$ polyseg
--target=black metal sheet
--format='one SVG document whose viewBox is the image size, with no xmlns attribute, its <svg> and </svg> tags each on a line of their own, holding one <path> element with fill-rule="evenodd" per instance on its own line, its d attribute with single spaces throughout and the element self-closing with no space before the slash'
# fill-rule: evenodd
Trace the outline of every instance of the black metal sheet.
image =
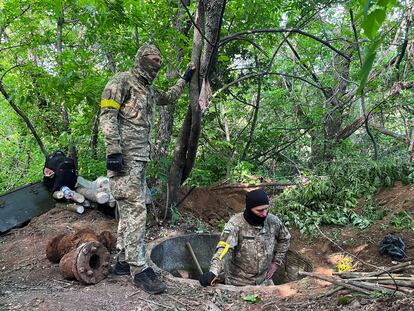
<svg viewBox="0 0 414 311">
<path fill-rule="evenodd" d="M 55 202 L 51 195 L 40 181 L 39 183 L 31 184 L 18 188 L 0 196 L 0 234 L 10 229 L 20 225 L 29 220 L 44 213 L 53 208 Z"/>
</svg>

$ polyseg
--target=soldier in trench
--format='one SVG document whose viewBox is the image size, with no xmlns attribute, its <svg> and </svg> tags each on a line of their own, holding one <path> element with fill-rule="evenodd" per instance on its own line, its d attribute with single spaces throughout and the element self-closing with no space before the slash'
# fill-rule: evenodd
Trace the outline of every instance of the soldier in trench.
<svg viewBox="0 0 414 311">
<path fill-rule="evenodd" d="M 246 203 L 244 212 L 232 216 L 225 226 L 218 243 L 210 265 L 209 271 L 202 274 L 199 279 L 201 286 L 213 286 L 219 278 L 217 278 L 224 270 L 225 284 L 238 286 L 253 285 L 273 285 L 272 276 L 281 265 L 289 248 L 291 236 L 287 229 L 278 217 L 268 212 L 269 208 L 269 200 L 267 194 L 261 189 L 249 191 L 246 195 Z"/>
<path fill-rule="evenodd" d="M 111 191 L 117 201 L 119 217 L 117 244 L 117 260 L 113 272 L 118 275 L 130 274 L 135 285 L 152 294 L 160 293 L 166 290 L 166 285 L 157 277 L 152 268 L 148 267 L 145 257 L 145 250 L 144 239 L 146 223 L 146 209 L 145 200 L 147 187 L 146 182 L 146 163 L 150 160 L 151 148 L 150 134 L 153 124 L 155 105 L 163 105 L 174 104 L 181 94 L 186 84 L 190 81 L 196 67 L 190 65 L 177 83 L 166 92 L 159 91 L 152 87 L 152 83 L 161 67 L 162 59 L 159 49 L 151 44 L 144 44 L 138 50 L 135 57 L 135 65 L 131 70 L 117 74 L 108 82 L 102 94 L 101 103 L 100 123 L 103 134 L 106 151 L 106 158 L 107 174 L 109 178 Z"/>
</svg>

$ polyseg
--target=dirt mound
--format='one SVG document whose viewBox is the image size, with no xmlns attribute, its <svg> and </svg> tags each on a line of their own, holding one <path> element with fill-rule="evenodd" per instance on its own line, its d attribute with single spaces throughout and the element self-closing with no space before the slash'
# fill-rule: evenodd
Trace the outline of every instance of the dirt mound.
<svg viewBox="0 0 414 311">
<path fill-rule="evenodd" d="M 59 271 L 58 265 L 51 263 L 46 259 L 45 252 L 47 241 L 55 235 L 72 232 L 78 229 L 88 228 L 98 232 L 109 230 L 116 234 L 117 221 L 95 210 L 88 210 L 81 215 L 56 208 L 34 219 L 25 227 L 12 230 L 0 236 L 0 310 L 154 310 L 172 309 L 189 310 L 212 310 L 274 310 L 278 308 L 285 310 L 346 310 L 336 304 L 336 297 L 322 297 L 329 283 L 306 278 L 294 285 L 295 291 L 282 291 L 291 285 L 279 288 L 279 294 L 275 296 L 275 290 L 260 294 L 261 302 L 251 305 L 243 298 L 244 294 L 233 292 L 220 288 L 203 288 L 185 283 L 172 282 L 164 277 L 168 287 L 168 293 L 155 297 L 148 295 L 132 285 L 128 276 L 118 277 L 111 275 L 96 285 L 84 286 L 77 282 L 64 280 Z M 369 271 L 378 266 L 388 266 L 393 264 L 391 258 L 378 255 L 378 245 L 386 233 L 393 233 L 403 237 L 407 244 L 407 256 L 414 258 L 414 230 L 407 228 L 397 228 L 390 223 L 402 210 L 413 216 L 414 208 L 414 185 L 407 186 L 398 184 L 392 188 L 381 191 L 376 197 L 376 201 L 383 214 L 383 218 L 362 231 L 353 227 L 325 226 L 320 228 L 322 236 L 318 238 L 302 235 L 296 230 L 292 230 L 292 249 L 304 254 L 312 260 L 316 273 L 330 275 L 341 257 L 347 255 L 353 255 L 352 269 Z M 192 190 L 182 203 L 182 213 L 191 215 L 188 222 L 186 217 L 181 217 L 178 224 L 159 226 L 153 225 L 148 228 L 147 239 L 155 239 L 172 235 L 188 233 L 189 228 L 194 228 L 194 217 L 209 223 L 212 230 L 218 233 L 217 223 L 225 223 L 231 215 L 244 209 L 245 192 L 255 189 L 239 185 L 221 185 L 220 187 L 198 188 Z M 397 310 L 399 305 L 405 307 L 410 306 L 411 300 L 397 301 L 390 299 L 373 300 L 368 298 L 355 298 L 351 305 L 347 306 L 347 310 Z"/>
<path fill-rule="evenodd" d="M 229 219 L 233 214 L 241 211 L 244 209 L 245 201 L 245 193 L 249 191 L 249 188 L 194 188 L 189 194 L 182 203 L 182 208 L 187 211 L 190 212 L 197 217 L 213 225 L 217 224 L 217 222 Z"/>
<path fill-rule="evenodd" d="M 233 215 L 244 210 L 245 206 L 245 194 L 250 191 L 257 189 L 258 187 L 240 184 L 222 184 L 222 185 L 205 188 L 195 188 L 188 190 L 181 204 L 182 209 L 191 213 L 206 222 L 214 226 L 221 222 L 225 222 Z M 278 191 L 271 188 L 273 187 L 268 187 L 264 190 L 269 194 L 271 206 L 275 196 L 271 196 Z"/>
</svg>

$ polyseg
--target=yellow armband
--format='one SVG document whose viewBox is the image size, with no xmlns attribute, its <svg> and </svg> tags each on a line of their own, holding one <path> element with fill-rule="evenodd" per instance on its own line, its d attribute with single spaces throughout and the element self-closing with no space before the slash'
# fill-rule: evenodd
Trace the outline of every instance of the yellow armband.
<svg viewBox="0 0 414 311">
<path fill-rule="evenodd" d="M 101 108 L 116 108 L 114 109 L 119 110 L 121 106 L 121 105 L 114 100 L 110 99 L 102 99 L 100 104 Z"/>
<path fill-rule="evenodd" d="M 219 257 L 220 260 L 223 259 L 223 258 L 226 254 L 228 251 L 230 247 L 231 246 L 227 243 L 223 241 L 219 241 L 221 242 L 218 242 L 218 246 L 221 245 L 225 246 L 224 247 L 224 248 Z"/>
</svg>

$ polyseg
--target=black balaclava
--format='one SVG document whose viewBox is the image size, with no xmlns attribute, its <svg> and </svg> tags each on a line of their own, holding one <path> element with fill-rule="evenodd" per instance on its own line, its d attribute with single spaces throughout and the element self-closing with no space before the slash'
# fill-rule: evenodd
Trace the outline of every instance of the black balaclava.
<svg viewBox="0 0 414 311">
<path fill-rule="evenodd" d="M 151 84 L 161 67 L 161 66 L 151 61 L 147 56 L 150 55 L 157 55 L 162 58 L 161 54 L 159 50 L 156 46 L 151 44 L 146 43 L 140 47 L 137 52 L 135 58 L 135 67 L 133 70 L 137 75 L 143 77 L 147 84 Z"/>
<path fill-rule="evenodd" d="M 256 226 L 263 226 L 263 224 L 267 216 L 266 217 L 262 217 L 258 216 L 251 211 L 252 208 L 263 205 L 267 205 L 269 204 L 269 200 L 267 195 L 263 190 L 259 189 L 248 192 L 246 195 L 246 207 L 243 215 L 244 215 L 245 220 L 251 225 Z"/>
</svg>

